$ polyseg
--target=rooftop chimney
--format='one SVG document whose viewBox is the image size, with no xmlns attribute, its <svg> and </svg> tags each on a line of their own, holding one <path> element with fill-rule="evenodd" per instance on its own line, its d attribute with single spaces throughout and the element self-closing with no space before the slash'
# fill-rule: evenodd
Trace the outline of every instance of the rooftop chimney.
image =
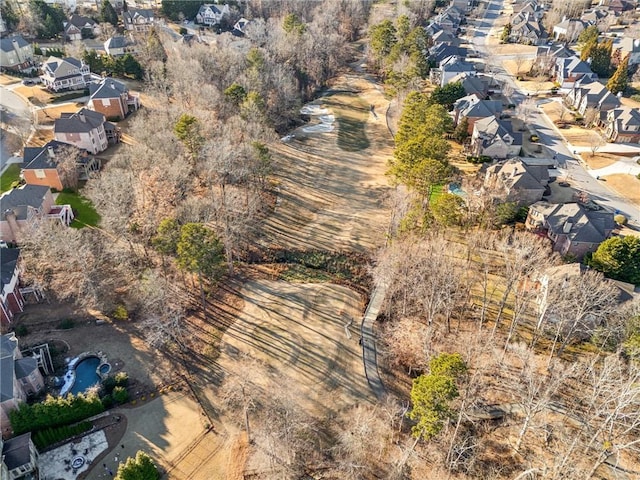
<svg viewBox="0 0 640 480">
<path fill-rule="evenodd" d="M 572 228 L 572 223 L 567 221 L 563 226 L 563 233 L 566 234 L 570 233 L 570 232 Z"/>
<path fill-rule="evenodd" d="M 47 149 L 47 154 L 49 158 L 53 160 L 55 157 L 55 152 L 53 147 L 52 146 L 48 146 Z"/>
<path fill-rule="evenodd" d="M 116 88 L 114 83 L 112 82 L 111 81 L 110 86 L 111 88 L 115 90 Z"/>
<path fill-rule="evenodd" d="M 81 122 L 86 123 L 86 120 L 85 115 L 83 111 L 80 111 L 78 114 L 78 116 Z"/>
</svg>

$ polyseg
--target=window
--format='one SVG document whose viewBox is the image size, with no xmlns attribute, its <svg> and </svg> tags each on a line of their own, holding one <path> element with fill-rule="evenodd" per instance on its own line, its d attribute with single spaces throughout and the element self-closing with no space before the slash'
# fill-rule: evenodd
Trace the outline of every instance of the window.
<svg viewBox="0 0 640 480">
<path fill-rule="evenodd" d="M 41 179 L 47 178 L 46 177 L 46 175 L 43 169 L 35 169 L 35 174 L 36 178 Z"/>
</svg>

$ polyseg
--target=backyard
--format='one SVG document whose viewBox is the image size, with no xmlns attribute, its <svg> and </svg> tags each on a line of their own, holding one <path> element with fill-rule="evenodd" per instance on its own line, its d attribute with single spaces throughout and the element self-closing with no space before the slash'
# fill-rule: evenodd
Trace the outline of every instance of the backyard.
<svg viewBox="0 0 640 480">
<path fill-rule="evenodd" d="M 0 177 L 0 193 L 8 192 L 12 187 L 12 185 L 20 179 L 21 164 L 14 163 L 8 166 L 4 173 Z"/>
<path fill-rule="evenodd" d="M 57 194 L 55 200 L 57 205 L 62 205 L 67 204 L 71 205 L 75 215 L 73 222 L 71 223 L 71 227 L 76 228 L 82 228 L 86 226 L 90 226 L 94 227 L 98 225 L 100 217 L 91 202 L 80 194 L 75 192 L 68 191 L 64 191 Z"/>
</svg>

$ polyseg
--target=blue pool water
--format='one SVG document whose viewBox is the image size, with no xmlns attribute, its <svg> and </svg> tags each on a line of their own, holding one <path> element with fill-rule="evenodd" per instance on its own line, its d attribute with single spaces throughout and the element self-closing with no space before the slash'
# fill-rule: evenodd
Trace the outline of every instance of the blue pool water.
<svg viewBox="0 0 640 480">
<path fill-rule="evenodd" d="M 100 363 L 100 359 L 97 357 L 87 357 L 78 363 L 75 368 L 76 377 L 73 385 L 69 392 L 75 394 L 83 392 L 92 386 L 100 382 L 101 378 L 97 375 L 96 370 Z"/>
</svg>

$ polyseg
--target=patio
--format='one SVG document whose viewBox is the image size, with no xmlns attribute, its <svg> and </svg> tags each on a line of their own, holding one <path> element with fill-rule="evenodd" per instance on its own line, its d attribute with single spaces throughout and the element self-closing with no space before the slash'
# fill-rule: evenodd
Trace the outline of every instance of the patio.
<svg viewBox="0 0 640 480">
<path fill-rule="evenodd" d="M 40 465 L 41 479 L 48 480 L 76 480 L 80 474 L 88 470 L 95 459 L 101 455 L 108 447 L 108 443 L 104 431 L 100 430 L 96 432 L 88 434 L 78 441 L 74 442 L 70 442 L 40 455 Z"/>
</svg>

